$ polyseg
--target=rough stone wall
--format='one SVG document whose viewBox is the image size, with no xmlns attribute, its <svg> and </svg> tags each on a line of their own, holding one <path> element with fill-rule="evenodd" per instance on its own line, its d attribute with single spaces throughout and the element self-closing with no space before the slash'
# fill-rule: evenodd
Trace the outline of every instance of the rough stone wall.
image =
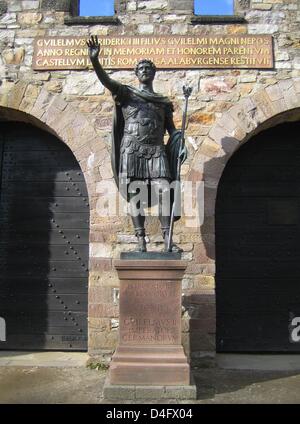
<svg viewBox="0 0 300 424">
<path fill-rule="evenodd" d="M 100 181 L 112 181 L 110 162 L 110 139 L 113 104 L 110 94 L 98 81 L 92 70 L 37 72 L 32 70 L 33 41 L 36 36 L 77 35 L 88 36 L 92 34 L 113 35 L 121 34 L 164 35 L 247 34 L 270 34 L 274 36 L 275 70 L 215 69 L 159 71 L 156 77 L 155 90 L 169 96 L 175 105 L 175 121 L 180 127 L 182 108 L 182 84 L 187 83 L 194 87 L 190 102 L 187 141 L 189 157 L 182 170 L 183 180 L 202 181 L 204 185 L 204 222 L 196 228 L 190 226 L 185 218 L 175 225 L 175 240 L 184 250 L 184 257 L 189 263 L 183 283 L 183 338 L 185 349 L 195 359 L 215 352 L 215 304 L 214 289 L 215 259 L 214 210 L 218 182 L 227 161 L 236 148 L 256 131 L 280 118 L 285 111 L 293 109 L 294 116 L 300 104 L 300 5 L 298 0 L 252 0 L 250 7 L 245 9 L 245 2 L 239 1 L 247 22 L 243 24 L 191 24 L 191 13 L 184 10 L 176 11 L 170 7 L 178 4 L 177 0 L 120 1 L 120 25 L 64 25 L 64 18 L 68 12 L 51 8 L 46 11 L 44 2 L 36 0 L 0 1 L 0 107 L 0 119 L 14 118 L 36 123 L 52 131 L 71 147 L 85 174 L 89 192 L 91 209 L 90 250 L 89 327 L 89 351 L 91 355 L 110 355 L 116 345 L 118 334 L 118 278 L 112 267 L 112 259 L 117 257 L 121 251 L 135 248 L 131 223 L 129 217 L 99 217 L 96 211 Z M 162 241 L 157 219 L 149 218 L 147 227 L 150 237 L 149 249 L 162 250 Z M 132 71 L 113 71 L 110 76 L 124 83 L 135 84 L 135 78 Z M 121 13 L 126 5 L 126 13 Z"/>
</svg>

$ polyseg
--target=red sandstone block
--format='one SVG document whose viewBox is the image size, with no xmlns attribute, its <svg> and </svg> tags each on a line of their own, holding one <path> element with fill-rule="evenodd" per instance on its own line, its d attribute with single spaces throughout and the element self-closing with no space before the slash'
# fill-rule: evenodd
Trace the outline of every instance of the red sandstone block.
<svg viewBox="0 0 300 424">
<path fill-rule="evenodd" d="M 215 250 L 214 245 L 208 242 L 201 244 L 195 244 L 194 247 L 194 259 L 195 263 L 203 264 L 208 263 L 209 263 L 215 260 Z"/>
<path fill-rule="evenodd" d="M 112 289 L 111 287 L 91 287 L 90 286 L 88 298 L 89 296 L 89 303 L 111 303 L 113 302 Z"/>
<path fill-rule="evenodd" d="M 91 272 L 102 271 L 108 271 L 112 270 L 112 259 L 110 258 L 90 258 L 89 264 L 89 268 Z"/>
<path fill-rule="evenodd" d="M 109 303 L 96 303 L 94 304 L 90 304 L 89 307 L 89 317 L 94 318 L 117 318 L 119 315 L 119 307 Z"/>
<path fill-rule="evenodd" d="M 192 262 L 189 262 L 187 267 L 186 274 L 200 274 L 210 276 L 214 276 L 215 274 L 215 265 L 214 263 L 208 264 L 200 264 L 194 262 L 194 261 L 190 261 Z"/>
<path fill-rule="evenodd" d="M 203 293 L 195 293 L 193 292 L 191 293 L 187 290 L 184 295 L 184 299 L 185 303 L 195 304 L 200 305 L 204 305 L 215 304 L 215 294 L 213 290 L 209 292 Z"/>
</svg>

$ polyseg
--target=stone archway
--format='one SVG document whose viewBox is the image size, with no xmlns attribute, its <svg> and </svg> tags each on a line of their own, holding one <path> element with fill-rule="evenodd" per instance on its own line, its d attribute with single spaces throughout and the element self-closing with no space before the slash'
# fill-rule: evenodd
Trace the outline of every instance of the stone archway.
<svg viewBox="0 0 300 424">
<path fill-rule="evenodd" d="M 55 93 L 49 93 L 45 88 L 21 81 L 14 83 L 4 81 L 0 89 L 0 121 L 16 121 L 30 124 L 54 135 L 69 147 L 79 163 L 85 179 L 89 197 L 91 221 L 90 232 L 90 242 L 98 241 L 99 233 L 93 227 L 92 222 L 95 215 L 96 193 L 96 185 L 102 180 L 112 178 L 107 171 L 104 179 L 100 169 L 102 163 L 110 164 L 108 149 L 95 130 L 93 125 L 85 116 L 64 100 L 63 95 Z M 90 256 L 89 273 L 89 282 L 90 288 L 95 284 L 93 274 L 98 271 L 99 263 L 106 265 L 107 259 L 98 258 L 94 261 L 92 252 Z M 93 297 L 89 304 L 89 316 L 92 316 L 94 321 L 101 318 L 100 312 L 95 313 L 93 309 L 93 302 L 98 302 Z M 89 352 L 102 347 L 94 341 L 94 337 L 89 338 Z M 94 288 L 91 289 L 89 295 L 94 297 Z M 96 330 L 93 328 L 89 330 L 93 335 Z"/>
<path fill-rule="evenodd" d="M 215 211 L 215 204 L 218 185 L 222 174 L 226 164 L 235 151 L 252 137 L 265 129 L 287 121 L 295 121 L 300 119 L 300 78 L 284 80 L 262 89 L 248 98 L 243 99 L 223 114 L 221 118 L 214 124 L 206 137 L 204 137 L 194 158 L 187 178 L 188 180 L 203 179 L 205 192 L 204 199 L 205 206 L 204 211 L 205 219 L 214 217 Z M 208 230 L 214 237 L 214 228 Z M 214 253 L 211 251 L 211 258 L 214 259 Z"/>
<path fill-rule="evenodd" d="M 216 229 L 216 300 L 217 322 L 217 352 L 299 352 L 299 344 L 291 340 L 291 323 L 294 317 L 299 317 L 299 252 L 298 245 L 300 225 L 299 189 L 300 149 L 299 139 L 300 121 L 286 122 L 263 131 L 253 137 L 236 151 L 226 166 L 221 178 L 218 190 L 215 221 Z"/>
<path fill-rule="evenodd" d="M 97 172 L 98 165 L 104 157 L 108 157 L 108 153 L 105 145 L 99 137 L 90 121 L 70 104 L 66 102 L 61 94 L 53 93 L 48 92 L 45 88 L 22 81 L 15 83 L 11 83 L 5 82 L 0 91 L 0 113 L 3 119 L 15 120 L 30 123 L 55 135 L 70 148 L 78 161 L 85 175 L 88 187 L 89 195 L 93 196 L 93 188 L 95 188 L 95 182 L 101 180 L 101 176 Z M 95 152 L 101 152 L 100 156 L 99 153 L 96 158 Z"/>
<path fill-rule="evenodd" d="M 0 187 L 0 225 L 1 229 L 0 252 L 0 308 L 7 325 L 7 340 L 0 345 L 0 349 L 53 350 L 61 349 L 72 350 L 87 350 L 87 316 L 89 244 L 89 204 L 86 184 L 78 162 L 68 147 L 55 136 L 28 123 L 10 121 L 0 123 Z"/>
<path fill-rule="evenodd" d="M 284 122 L 300 120 L 300 78 L 283 80 L 273 85 L 263 88 L 247 98 L 243 99 L 227 111 L 222 116 L 211 128 L 207 136 L 203 136 L 198 149 L 194 157 L 187 179 L 193 181 L 202 181 L 204 186 L 204 202 L 198 203 L 198 207 L 204 207 L 204 221 L 200 224 L 199 233 L 199 243 L 195 252 L 195 258 L 191 268 L 194 273 L 199 273 L 199 279 L 205 285 L 199 291 L 197 301 L 205 313 L 205 319 L 209 321 L 211 336 L 215 331 L 215 208 L 218 186 L 225 167 L 228 161 L 237 149 L 254 135 L 259 133 L 263 130 Z M 214 350 L 214 342 L 212 338 L 204 342 L 207 350 Z M 207 325 L 204 320 L 201 329 L 203 333 L 207 332 Z M 193 344 L 193 334 L 191 333 L 191 344 Z M 202 216 L 202 212 L 198 215 Z"/>
</svg>

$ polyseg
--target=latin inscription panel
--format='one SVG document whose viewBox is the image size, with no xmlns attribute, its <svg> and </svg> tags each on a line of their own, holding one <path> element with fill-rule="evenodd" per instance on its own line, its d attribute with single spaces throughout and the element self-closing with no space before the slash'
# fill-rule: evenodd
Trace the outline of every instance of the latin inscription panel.
<svg viewBox="0 0 300 424">
<path fill-rule="evenodd" d="M 99 36 L 100 50 L 100 64 L 107 69 L 132 69 L 138 60 L 142 58 L 150 59 L 161 69 L 242 68 L 254 69 L 267 68 L 273 68 L 273 45 L 272 36 L 266 35 L 246 35 L 170 36 L 143 36 L 137 37 L 113 36 L 107 37 Z M 33 62 L 33 70 L 39 70 L 85 69 L 91 67 L 86 44 L 87 37 L 65 37 L 60 37 L 35 38 Z"/>
<path fill-rule="evenodd" d="M 181 283 L 172 281 L 143 281 L 121 281 L 120 294 L 120 344 L 125 345 L 147 344 L 154 345 L 158 344 L 169 345 L 176 345 L 181 344 Z"/>
</svg>

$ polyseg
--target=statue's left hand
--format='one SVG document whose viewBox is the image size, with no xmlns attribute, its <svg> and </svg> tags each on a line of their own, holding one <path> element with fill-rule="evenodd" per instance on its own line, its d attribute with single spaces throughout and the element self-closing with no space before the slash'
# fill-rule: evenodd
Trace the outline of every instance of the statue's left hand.
<svg viewBox="0 0 300 424">
<path fill-rule="evenodd" d="M 181 164 L 184 163 L 187 158 L 187 149 L 185 145 L 184 144 L 180 152 L 179 153 L 179 158 L 181 162 Z"/>
</svg>

